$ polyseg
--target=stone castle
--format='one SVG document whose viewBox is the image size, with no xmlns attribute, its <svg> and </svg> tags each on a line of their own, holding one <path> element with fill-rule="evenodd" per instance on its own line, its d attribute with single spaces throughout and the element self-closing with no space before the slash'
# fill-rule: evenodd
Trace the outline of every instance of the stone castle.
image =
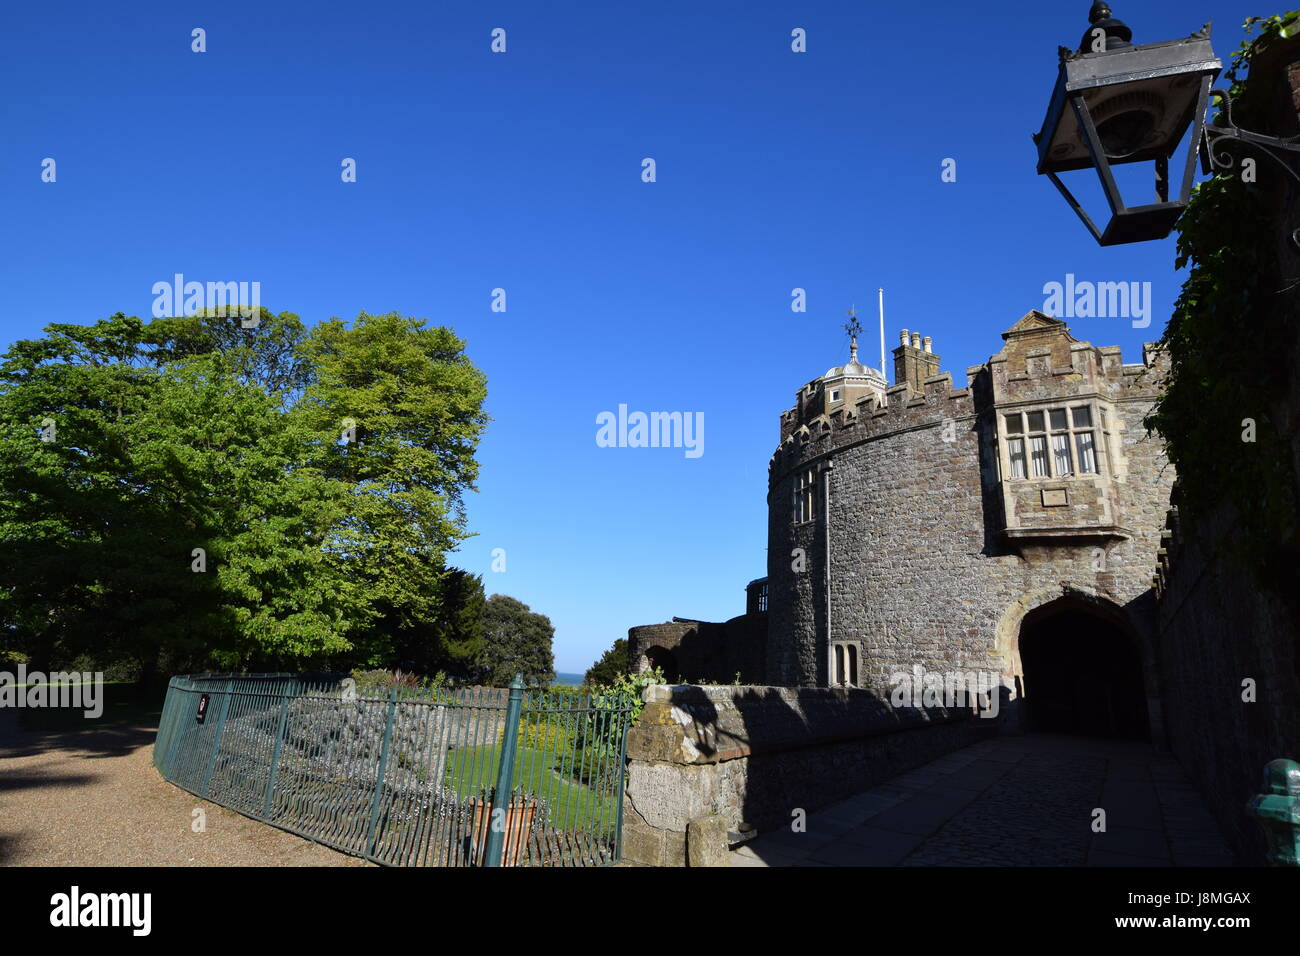
<svg viewBox="0 0 1300 956">
<path fill-rule="evenodd" d="M 780 420 L 780 443 L 769 464 L 768 574 L 747 586 L 746 613 L 723 624 L 679 619 L 629 630 L 630 651 L 638 669 L 661 665 L 671 680 L 811 687 L 864 687 L 885 696 L 896 673 L 996 672 L 1015 718 L 1036 728 L 1161 737 L 1161 710 L 1155 654 L 1155 601 L 1152 582 L 1174 479 L 1159 438 L 1144 427 L 1168 365 L 1160 351 L 1148 343 L 1139 364 L 1123 364 L 1120 349 L 1078 341 L 1062 321 L 1033 310 L 1002 334 L 1004 347 L 983 364 L 968 368 L 966 386 L 957 389 L 928 338 L 904 329 L 893 353 L 895 385 L 858 361 L 855 337 L 849 362 L 804 385 Z"/>
</svg>

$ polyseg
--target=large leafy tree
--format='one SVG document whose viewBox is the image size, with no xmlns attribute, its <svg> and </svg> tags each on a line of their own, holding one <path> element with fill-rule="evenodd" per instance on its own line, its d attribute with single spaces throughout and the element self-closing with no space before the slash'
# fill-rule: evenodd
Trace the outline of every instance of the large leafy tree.
<svg viewBox="0 0 1300 956">
<path fill-rule="evenodd" d="M 14 343 L 0 364 L 0 644 L 29 653 L 37 664 L 87 649 L 102 661 L 123 655 L 178 666 L 305 666 L 344 662 L 362 654 L 386 664 L 394 633 L 436 621 L 445 589 L 444 554 L 464 537 L 461 495 L 474 481 L 473 451 L 482 425 L 483 380 L 451 333 L 396 316 L 362 316 L 351 330 L 335 319 L 307 337 L 296 316 L 264 312 L 255 330 L 201 316 L 145 322 L 119 314 L 91 326 L 51 325 L 41 339 Z M 340 445 L 337 418 L 350 413 L 365 422 L 363 443 Z M 474 653 L 473 629 L 459 624 L 446 639 L 452 659 Z M 375 622 L 390 617 L 397 631 L 380 631 Z"/>
<path fill-rule="evenodd" d="M 329 438 L 316 445 L 316 461 L 324 474 L 349 488 L 348 518 L 336 529 L 335 548 L 374 601 L 387 609 L 387 617 L 400 628 L 435 620 L 441 607 L 442 581 L 447 572 L 443 557 L 467 538 L 462 495 L 477 479 L 476 445 L 487 419 L 481 407 L 486 396 L 486 377 L 464 355 L 464 343 L 445 327 L 427 328 L 423 321 L 394 314 L 378 315 L 361 314 L 350 328 L 336 318 L 315 328 L 304 347 L 315 373 L 295 411 L 310 431 Z"/>
<path fill-rule="evenodd" d="M 516 673 L 522 674 L 526 682 L 533 685 L 550 685 L 555 679 L 552 647 L 554 628 L 546 616 L 532 612 L 526 604 L 509 596 L 495 594 L 488 598 L 483 613 L 484 642 L 478 658 L 480 681 L 495 686 L 504 686 L 510 683 Z"/>
</svg>

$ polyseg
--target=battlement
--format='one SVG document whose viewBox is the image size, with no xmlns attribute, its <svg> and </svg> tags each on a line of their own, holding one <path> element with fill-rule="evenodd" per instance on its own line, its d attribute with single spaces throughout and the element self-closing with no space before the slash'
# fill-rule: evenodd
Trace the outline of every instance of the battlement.
<svg viewBox="0 0 1300 956">
<path fill-rule="evenodd" d="M 1005 346 L 985 363 L 966 368 L 966 386 L 955 389 L 951 374 L 938 370 L 938 357 L 931 352 L 931 339 L 903 329 L 901 345 L 894 351 L 899 383 L 837 406 L 816 405 L 812 400 L 824 387 L 822 378 L 803 385 L 797 405 L 781 413 L 781 442 L 768 463 L 772 480 L 812 459 L 848 445 L 976 417 L 996 407 L 1094 397 L 1110 403 L 1132 399 L 1153 399 L 1158 395 L 1168 369 L 1168 355 L 1155 343 L 1145 343 L 1140 364 L 1124 364 L 1119 346 L 1096 347 L 1072 337 L 1064 322 L 1032 310 L 1003 335 Z M 922 369 L 933 369 L 933 374 L 917 377 Z"/>
<path fill-rule="evenodd" d="M 884 390 L 880 397 L 869 394 L 850 406 L 824 414 L 796 427 L 797 408 L 782 413 L 782 442 L 770 460 L 769 469 L 773 476 L 842 446 L 926 427 L 940 427 L 944 422 L 974 416 L 973 381 L 962 388 L 954 388 L 950 372 L 940 372 L 925 379 L 919 392 L 906 382 Z"/>
</svg>

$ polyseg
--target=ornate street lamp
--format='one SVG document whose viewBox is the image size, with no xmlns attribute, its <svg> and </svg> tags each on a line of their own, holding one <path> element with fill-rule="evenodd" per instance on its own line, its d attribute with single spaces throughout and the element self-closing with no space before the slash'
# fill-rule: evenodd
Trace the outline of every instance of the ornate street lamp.
<svg viewBox="0 0 1300 956">
<path fill-rule="evenodd" d="M 1166 238 L 1190 199 L 1198 153 L 1205 172 L 1232 167 L 1233 159 L 1225 147 L 1243 144 L 1271 158 L 1300 184 L 1300 173 L 1284 153 L 1300 153 L 1300 137 L 1278 138 L 1240 129 L 1232 120 L 1232 102 L 1227 92 L 1210 88 L 1222 65 L 1211 50 L 1209 24 L 1185 39 L 1134 46 L 1130 29 L 1115 17 L 1105 1 L 1097 0 L 1090 11 L 1090 24 L 1077 51 L 1060 48 L 1060 72 L 1041 132 L 1033 136 L 1038 149 L 1038 173 L 1048 175 L 1101 246 Z M 1104 230 L 1100 230 L 1060 179 L 1058 173 L 1095 167 L 1112 213 Z M 1147 161 L 1154 162 L 1156 203 L 1128 207 L 1115 181 L 1112 166 Z M 1169 161 L 1190 126 L 1194 127 L 1177 198 L 1169 198 Z M 1220 99 L 1224 110 L 1216 124 L 1207 126 L 1205 120 L 1209 98 Z M 1300 228 L 1292 238 L 1300 246 Z"/>
<path fill-rule="evenodd" d="M 1048 175 L 1101 246 L 1163 238 L 1168 235 L 1190 198 L 1212 82 L 1223 66 L 1211 50 L 1208 25 L 1186 39 L 1132 46 L 1130 29 L 1112 16 L 1110 7 L 1100 0 L 1092 5 L 1089 27 L 1077 52 L 1060 47 L 1060 72 L 1041 131 L 1033 137 L 1038 149 L 1038 173 Z M 1113 216 L 1101 231 L 1060 179 L 1058 173 L 1095 167 Z M 1142 162 L 1154 162 L 1156 203 L 1127 206 L 1116 183 L 1112 166 Z M 1169 160 L 1193 123 L 1193 139 L 1176 198 L 1170 199 Z"/>
</svg>

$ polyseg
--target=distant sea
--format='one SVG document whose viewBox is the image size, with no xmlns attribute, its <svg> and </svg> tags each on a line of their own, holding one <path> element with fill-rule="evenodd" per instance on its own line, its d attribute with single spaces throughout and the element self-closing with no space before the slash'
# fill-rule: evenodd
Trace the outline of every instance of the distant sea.
<svg viewBox="0 0 1300 956">
<path fill-rule="evenodd" d="M 556 677 L 555 684 L 566 686 L 582 686 L 584 674 L 579 673 L 565 673 L 557 672 Z"/>
</svg>

